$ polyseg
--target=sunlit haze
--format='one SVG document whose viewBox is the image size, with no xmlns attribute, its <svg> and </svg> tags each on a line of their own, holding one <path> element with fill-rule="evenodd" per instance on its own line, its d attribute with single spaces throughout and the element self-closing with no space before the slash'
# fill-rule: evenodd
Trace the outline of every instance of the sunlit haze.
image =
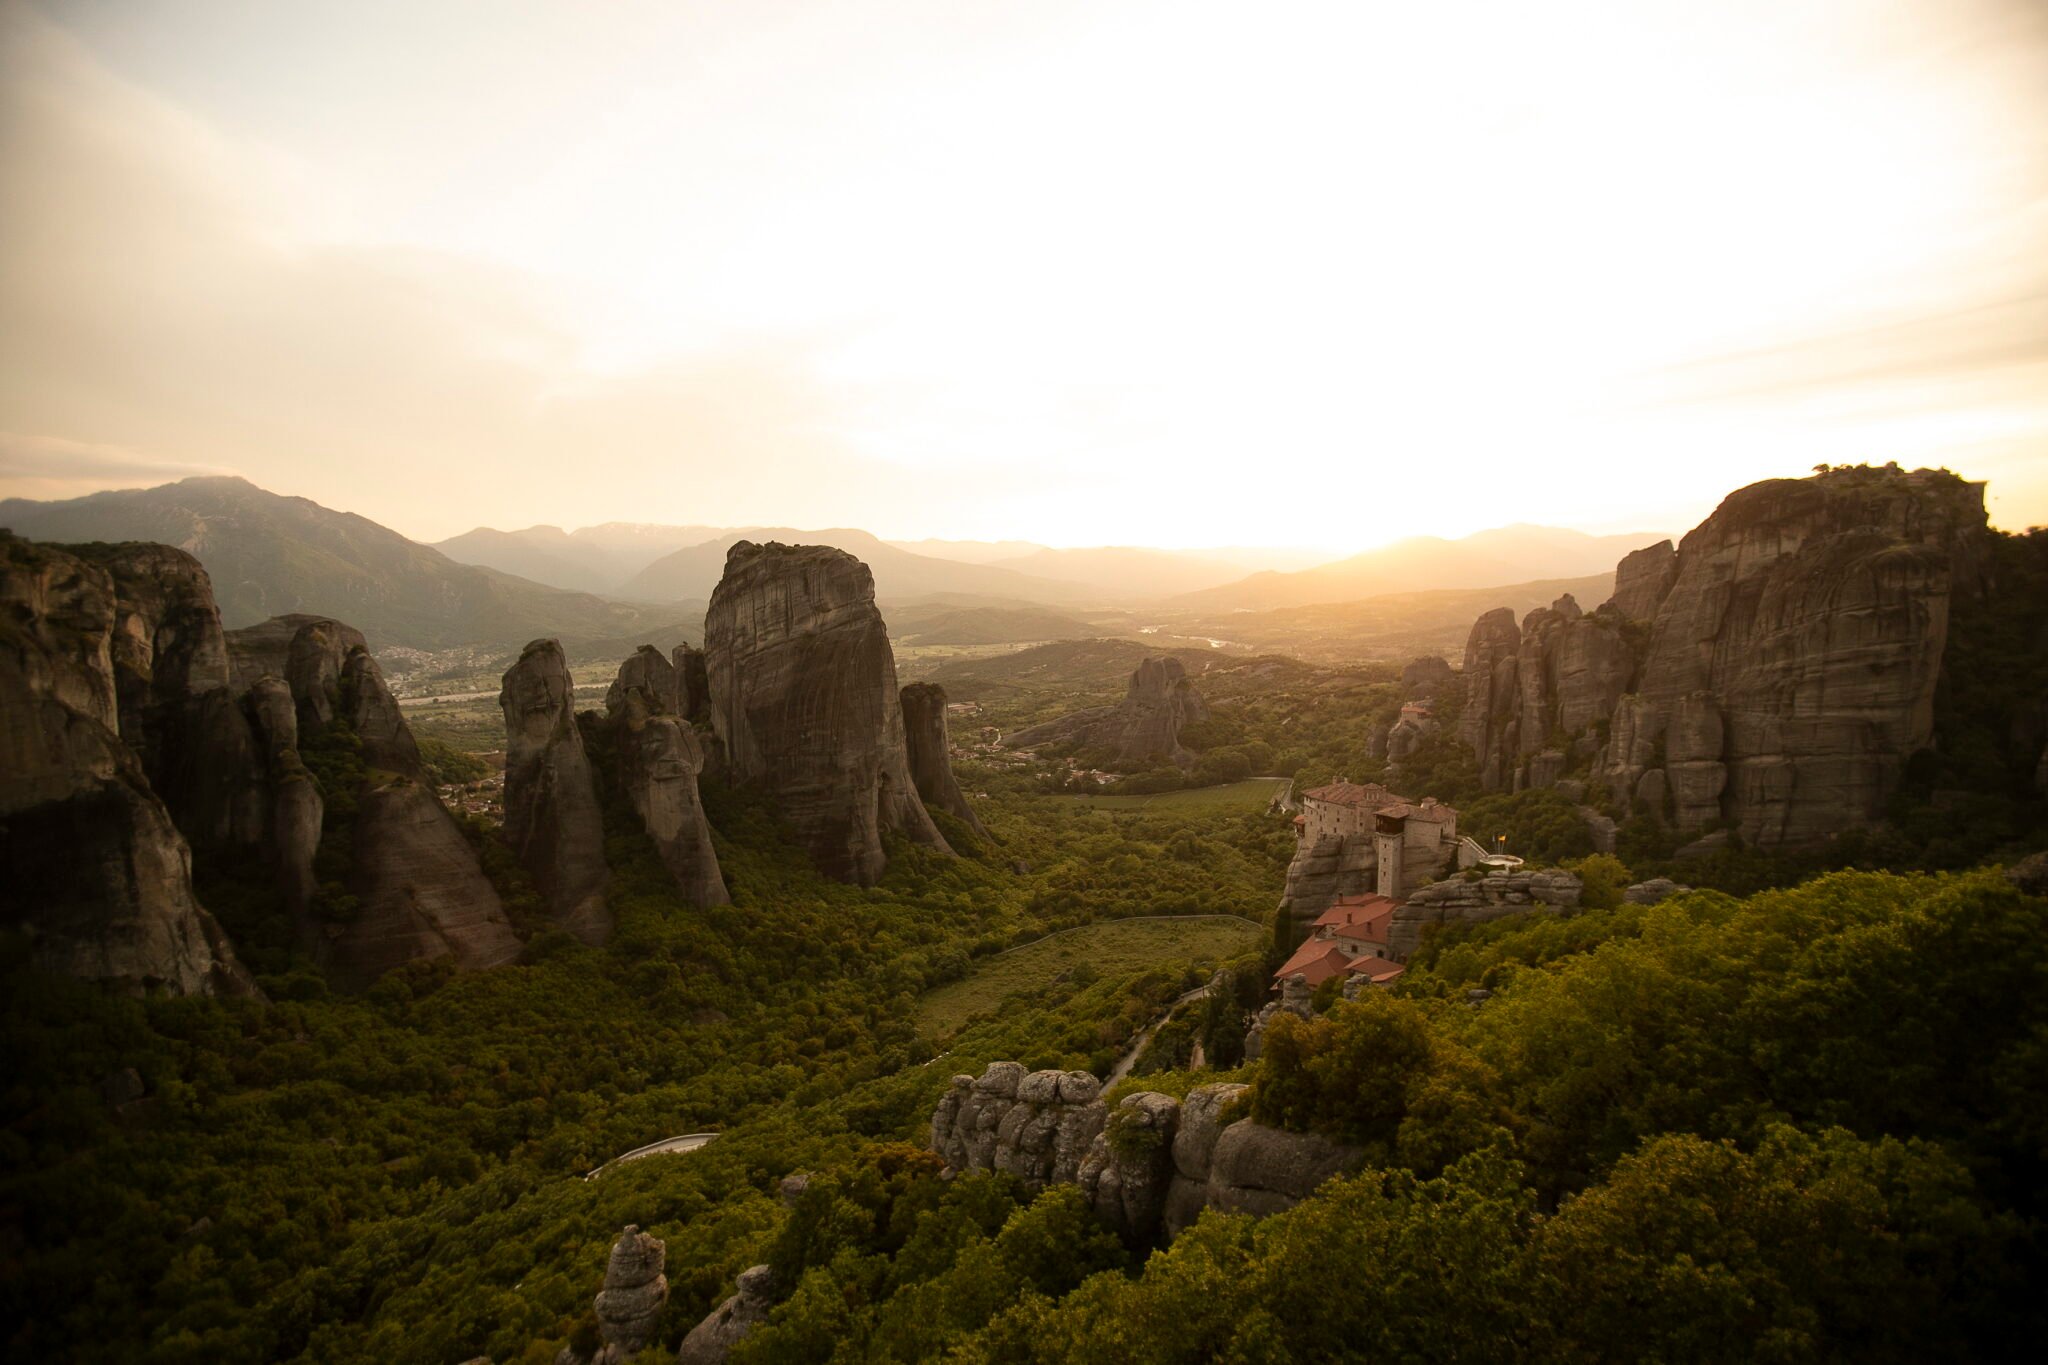
<svg viewBox="0 0 2048 1365">
<path fill-rule="evenodd" d="M 1340 550 L 1519 521 L 1612 530 L 1688 528 L 1736 485 L 1833 461 L 1943 464 L 1990 484 L 1996 524 L 2048 522 L 2048 8 L 2034 0 L 1245 4 L 1171 2 L 551 4 L 441 0 L 81 0 L 0 10 L 0 496 L 60 497 L 225 471 L 435 540 L 473 527 L 618 521 L 865 528 L 884 535 L 1175 546 L 1308 543 Z"/>
</svg>

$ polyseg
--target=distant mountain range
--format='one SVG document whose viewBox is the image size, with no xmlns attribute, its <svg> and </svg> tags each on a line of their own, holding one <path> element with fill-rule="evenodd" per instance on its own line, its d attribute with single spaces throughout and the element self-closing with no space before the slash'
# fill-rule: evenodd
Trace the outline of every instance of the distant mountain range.
<svg viewBox="0 0 2048 1365">
<path fill-rule="evenodd" d="M 193 553 L 207 570 L 227 628 L 234 629 L 294 611 L 331 615 L 362 630 L 373 646 L 398 645 L 434 650 L 465 645 L 515 646 L 542 635 L 560 638 L 565 644 L 668 627 L 687 620 L 678 604 L 631 605 L 540 583 L 487 567 L 466 565 L 358 515 L 331 510 L 304 498 L 276 495 L 236 477 L 198 477 L 149 489 L 105 492 L 63 501 L 0 500 L 0 524 L 32 540 L 62 543 L 139 540 L 166 543 Z M 690 633 L 701 632 L 701 607 Z"/>
<path fill-rule="evenodd" d="M 1668 538 L 1660 532 L 1597 536 L 1569 529 L 1519 524 L 1483 531 L 1455 540 L 1418 536 L 1332 563 L 1292 573 L 1262 572 L 1223 586 L 1185 593 L 1169 605 L 1189 610 L 1261 610 L 1352 602 L 1371 597 L 1449 589 L 1471 589 L 1610 574 L 1624 554 Z"/>
<path fill-rule="evenodd" d="M 1118 630 L 1116 606 L 1146 614 L 1148 634 L 1214 636 L 1265 647 L 1328 635 L 1336 620 L 1243 621 L 1240 614 L 1376 600 L 1355 626 L 1416 641 L 1467 605 L 1431 595 L 1508 585 L 1532 590 L 1559 580 L 1609 575 L 1622 555 L 1662 538 L 1656 533 L 1607 536 L 1523 524 L 1455 539 L 1415 538 L 1337 562 L 1243 575 L 1245 563 L 1299 563 L 1303 552 L 1236 547 L 1196 552 L 1131 547 L 1056 548 L 1025 542 L 887 541 L 859 529 L 730 528 L 613 523 L 571 531 L 544 525 L 511 532 L 482 527 L 429 547 L 362 517 L 264 490 L 238 477 L 198 477 L 149 489 L 109 492 L 58 502 L 0 500 L 0 524 L 34 540 L 58 542 L 153 540 L 185 548 L 205 563 L 230 629 L 289 612 L 328 613 L 357 626 L 376 643 L 438 649 L 465 646 L 515 647 L 534 637 L 555 636 L 567 646 L 606 645 L 663 630 L 696 636 L 731 545 L 742 539 L 834 545 L 868 563 L 895 630 L 907 643 L 973 645 L 1094 636 Z"/>
</svg>

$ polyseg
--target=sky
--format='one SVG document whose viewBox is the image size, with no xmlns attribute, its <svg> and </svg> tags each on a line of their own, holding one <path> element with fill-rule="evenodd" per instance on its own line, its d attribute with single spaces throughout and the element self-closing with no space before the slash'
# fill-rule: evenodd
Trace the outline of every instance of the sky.
<svg viewBox="0 0 2048 1365">
<path fill-rule="evenodd" d="M 1687 529 L 1736 486 L 1829 463 L 1943 464 L 1988 483 L 1996 525 L 2048 523 L 2048 5 L 2036 0 L 1575 0 L 1212 4 L 1197 0 L 757 0 L 579 5 L 508 0 L 0 0 L 0 496 L 58 497 L 226 471 L 435 540 L 474 527 L 613 522 L 862 527 L 888 537 L 1023 538 L 1056 545 L 1312 544 L 1343 551 L 1524 521 L 1602 531 Z"/>
</svg>

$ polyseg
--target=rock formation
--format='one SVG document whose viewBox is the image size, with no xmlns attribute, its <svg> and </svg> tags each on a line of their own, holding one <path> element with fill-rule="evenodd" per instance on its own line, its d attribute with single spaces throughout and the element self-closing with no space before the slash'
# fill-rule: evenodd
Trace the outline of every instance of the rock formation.
<svg viewBox="0 0 2048 1365">
<path fill-rule="evenodd" d="M 607 714 L 615 714 L 622 705 L 625 693 L 634 688 L 644 689 L 656 711 L 673 715 L 680 715 L 677 671 L 669 659 L 653 646 L 644 644 L 622 663 L 619 673 L 607 691 L 605 702 Z"/>
<path fill-rule="evenodd" d="M 1224 1082 L 1195 1088 L 1183 1102 L 1155 1092 L 1134 1093 L 1110 1112 L 1093 1077 L 1084 1072 L 1027 1072 L 1016 1062 L 996 1062 L 980 1077 L 956 1076 L 932 1116 L 931 1147 L 953 1171 L 1000 1170 L 1015 1175 L 1035 1190 L 1057 1182 L 1080 1187 L 1100 1216 L 1134 1247 L 1177 1234 L 1207 1206 L 1262 1215 L 1290 1207 L 1332 1176 L 1357 1167 L 1363 1154 L 1311 1134 L 1287 1132 L 1239 1119 L 1225 1125 L 1229 1107 L 1248 1087 Z"/>
<path fill-rule="evenodd" d="M 672 665 L 676 674 L 677 704 L 674 711 L 680 718 L 691 723 L 708 722 L 710 701 L 707 666 L 704 652 L 686 644 L 679 644 L 673 652 Z"/>
<path fill-rule="evenodd" d="M 1396 764 L 1412 755 L 1430 735 L 1435 734 L 1439 727 L 1434 715 L 1424 704 L 1410 703 L 1403 708 L 1395 723 L 1389 729 L 1384 740 L 1384 757 Z"/>
<path fill-rule="evenodd" d="M 254 994 L 256 988 L 212 917 L 192 891 L 189 847 L 121 734 L 113 638 L 122 613 L 110 571 L 70 553 L 0 534 L 0 605 L 7 625 L 0 633 L 0 920 L 27 936 L 33 961 L 42 967 L 133 991 L 164 990 L 177 994 Z"/>
<path fill-rule="evenodd" d="M 1403 668 L 1400 680 L 1403 697 L 1410 700 L 1436 697 L 1441 691 L 1455 685 L 1458 674 L 1446 660 L 1439 656 L 1419 656 Z"/>
<path fill-rule="evenodd" d="M 1629 886 L 1623 893 L 1623 903 L 1634 905 L 1653 905 L 1671 897 L 1690 891 L 1690 887 L 1667 878 L 1659 877 Z"/>
<path fill-rule="evenodd" d="M 1313 1016 L 1312 992 L 1303 974 L 1293 973 L 1281 982 L 1279 996 L 1270 1001 L 1255 1014 L 1248 1029 L 1245 1044 L 1245 1060 L 1256 1061 L 1262 1053 L 1265 1036 L 1274 1018 L 1281 1013 L 1293 1014 L 1298 1019 L 1307 1020 Z"/>
<path fill-rule="evenodd" d="M 561 646 L 552 639 L 530 642 L 503 676 L 499 701 L 507 728 L 503 838 L 534 880 L 554 920 L 584 942 L 600 946 L 611 937 L 612 918 L 604 897 L 609 874 L 604 854 L 604 834 L 593 778 L 573 712 L 573 684 Z"/>
<path fill-rule="evenodd" d="M 772 1271 L 768 1265 L 756 1265 L 740 1273 L 737 1278 L 736 1293 L 727 1299 L 696 1325 L 683 1340 L 676 1359 L 677 1365 L 724 1365 L 732 1348 L 766 1317 L 772 1305 L 774 1284 Z"/>
<path fill-rule="evenodd" d="M 740 541 L 731 548 L 707 616 L 705 653 L 713 724 L 733 780 L 758 784 L 771 793 L 824 875 L 871 886 L 886 864 L 881 835 L 890 831 L 950 853 L 917 794 L 909 769 L 893 655 L 866 564 L 834 548 Z"/>
<path fill-rule="evenodd" d="M 1566 600 L 1531 613 L 1518 630 L 1504 610 L 1482 617 L 1468 642 L 1460 736 L 1475 751 L 1483 783 L 1493 789 L 1541 786 L 1578 771 L 1681 829 L 1725 822 L 1753 847 L 1810 845 L 1879 815 L 1911 755 L 1933 741 L 1933 700 L 1946 644 L 1950 596 L 1958 582 L 1976 592 L 1984 545 L 1983 489 L 1940 470 L 1836 469 L 1808 479 L 1766 481 L 1735 492 L 1675 549 L 1664 543 L 1630 554 L 1618 568 L 1615 598 L 1589 618 Z"/>
<path fill-rule="evenodd" d="M 1534 912 L 1557 913 L 1578 907 L 1583 887 L 1577 875 L 1559 870 L 1523 870 L 1510 873 L 1455 877 L 1422 887 L 1394 911 L 1388 929 L 1388 955 L 1396 962 L 1406 962 L 1420 944 L 1425 927 L 1441 923 L 1482 923 L 1510 915 Z"/>
<path fill-rule="evenodd" d="M 950 765 L 950 742 L 947 715 L 947 694 L 942 686 L 932 683 L 913 683 L 902 688 L 901 697 L 909 768 L 914 785 L 926 805 L 943 809 L 966 824 L 974 833 L 985 837 L 987 831 L 959 788 Z"/>
<path fill-rule="evenodd" d="M 702 807 L 698 779 L 705 762 L 694 730 L 677 716 L 663 712 L 648 686 L 634 685 L 615 690 L 619 707 L 610 717 L 619 779 L 678 889 L 693 904 L 704 907 L 731 901 L 720 869 L 709 823 Z"/>
<path fill-rule="evenodd" d="M 651 1342 L 669 1292 L 665 1273 L 665 1243 L 628 1224 L 610 1252 L 603 1285 L 594 1302 L 602 1345 L 591 1365 L 622 1365 Z"/>
<path fill-rule="evenodd" d="M 1131 676 L 1124 700 L 1115 706 L 1090 708 L 1020 731 L 1003 742 L 1013 747 L 1035 747 L 1052 744 L 1111 749 L 1110 763 L 1129 772 L 1169 762 L 1184 768 L 1192 767 L 1196 756 L 1179 741 L 1183 728 L 1207 718 L 1207 706 L 1177 658 L 1161 657 L 1144 660 Z"/>
</svg>

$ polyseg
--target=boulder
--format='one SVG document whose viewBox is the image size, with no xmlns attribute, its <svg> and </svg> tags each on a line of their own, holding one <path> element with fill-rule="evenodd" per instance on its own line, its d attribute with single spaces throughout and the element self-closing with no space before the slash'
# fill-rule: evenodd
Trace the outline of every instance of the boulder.
<svg viewBox="0 0 2048 1365">
<path fill-rule="evenodd" d="M 947 811 L 968 826 L 974 833 L 985 837 L 987 832 L 957 784 L 950 766 L 950 745 L 947 717 L 947 694 L 942 686 L 932 683 L 913 683 L 902 688 L 901 697 L 908 762 L 914 785 L 926 805 Z"/>
<path fill-rule="evenodd" d="M 1265 1215 L 1291 1208 L 1330 1179 L 1361 1167 L 1365 1153 L 1317 1134 L 1292 1132 L 1257 1124 L 1247 1119 L 1229 1125 L 1216 1139 L 1207 1181 L 1207 1206 L 1226 1212 Z"/>
<path fill-rule="evenodd" d="M 766 1317 L 773 1304 L 773 1274 L 767 1265 L 757 1265 L 739 1274 L 735 1293 L 692 1329 L 681 1344 L 676 1360 L 678 1365 L 723 1365 L 733 1347 Z"/>
<path fill-rule="evenodd" d="M 770 793 L 823 874 L 869 886 L 879 879 L 886 861 L 881 836 L 888 831 L 950 853 L 920 800 L 909 769 L 893 655 L 866 564 L 832 547 L 740 541 L 731 548 L 707 617 L 705 649 L 712 721 L 734 780 L 759 785 Z"/>
<path fill-rule="evenodd" d="M 604 896 L 610 873 L 604 855 L 604 834 L 593 776 L 573 714 L 573 681 L 558 641 L 533 640 L 503 675 L 499 700 L 507 731 L 502 838 L 533 879 L 552 919 L 587 944 L 601 945 L 609 939 L 614 924 Z"/>
<path fill-rule="evenodd" d="M 1656 904 L 1670 897 L 1688 892 L 1694 888 L 1666 878 L 1659 877 L 1629 886 L 1623 893 L 1624 903 L 1636 905 L 1649 905 Z"/>
<path fill-rule="evenodd" d="M 1530 913 L 1558 913 L 1578 907 L 1583 887 L 1579 878 L 1571 873 L 1555 869 L 1527 870 L 1474 877 L 1463 876 L 1435 882 L 1418 889 L 1407 902 L 1394 910 L 1388 929 L 1388 952 L 1395 962 L 1404 962 L 1419 948 L 1425 927 L 1441 923 L 1482 923 L 1510 915 Z"/>
</svg>

